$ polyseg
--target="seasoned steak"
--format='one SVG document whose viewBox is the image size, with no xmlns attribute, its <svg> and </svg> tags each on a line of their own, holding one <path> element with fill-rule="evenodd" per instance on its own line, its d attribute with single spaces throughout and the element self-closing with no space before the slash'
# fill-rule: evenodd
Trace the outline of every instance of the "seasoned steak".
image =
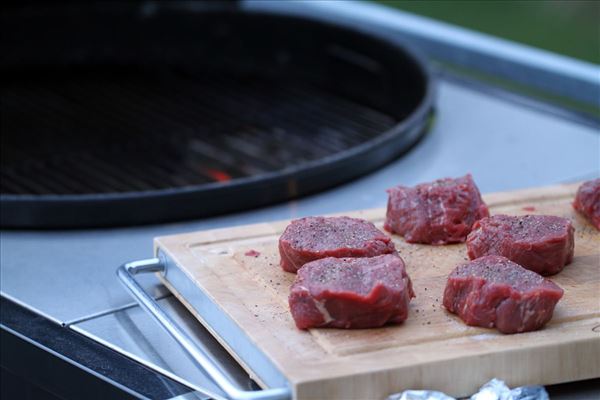
<svg viewBox="0 0 600 400">
<path fill-rule="evenodd" d="M 588 219 L 596 229 L 600 230 L 600 178 L 583 183 L 579 188 L 573 204 L 573 207 Z"/>
<path fill-rule="evenodd" d="M 395 247 L 391 239 L 378 229 L 370 222 L 360 219 L 345 217 L 308 217 L 292 221 L 285 230 L 279 240 L 279 250 L 281 258 L 280 264 L 284 271 L 295 273 L 303 265 L 308 262 L 327 257 L 370 257 L 395 252 Z"/>
<path fill-rule="evenodd" d="M 474 223 L 479 219 L 489 215 L 488 209 L 483 201 L 471 175 L 467 175 L 456 179 L 447 178 L 428 183 L 420 184 L 414 187 L 397 186 L 388 190 L 389 196 L 386 219 L 384 227 L 388 231 L 402 235 L 406 241 L 410 243 L 443 244 L 464 242 Z"/>
<path fill-rule="evenodd" d="M 325 258 L 305 264 L 298 272 L 296 279 L 291 288 L 289 299 L 289 306 L 297 327 L 303 329 L 318 327 L 353 328 L 364 328 L 379 327 L 387 323 L 400 323 L 407 319 L 409 301 L 414 295 L 409 277 L 406 272 L 403 260 L 395 254 L 364 258 Z"/>
<path fill-rule="evenodd" d="M 551 319 L 555 306 L 563 294 L 563 290 L 551 281 L 534 272 L 524 268 L 504 257 L 491 255 L 479 258 L 466 264 L 459 266 L 449 275 L 444 294 L 443 303 L 447 310 L 458 315 L 468 325 L 490 328 L 495 327 L 501 332 L 506 333 L 516 333 L 536 330 L 541 328 Z"/>
<path fill-rule="evenodd" d="M 568 264 L 572 261 L 574 250 L 574 229 L 570 221 L 562 217 L 542 215 L 511 216 L 505 215 L 496 215 L 477 221 L 467 239 L 467 247 L 469 258 L 474 259 L 487 255 L 501 255 L 526 268 L 542 275 L 550 275 L 558 273 Z"/>
</svg>

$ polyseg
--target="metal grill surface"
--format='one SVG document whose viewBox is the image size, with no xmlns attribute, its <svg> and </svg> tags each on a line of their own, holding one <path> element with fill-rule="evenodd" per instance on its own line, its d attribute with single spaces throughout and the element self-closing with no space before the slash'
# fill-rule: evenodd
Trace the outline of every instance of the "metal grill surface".
<svg viewBox="0 0 600 400">
<path fill-rule="evenodd" d="M 316 87 L 285 82 L 266 81 L 260 78 L 191 74 L 182 71 L 112 70 L 61 70 L 32 74 L 26 72 L 2 78 L 1 115 L 2 149 L 0 190 L 2 194 L 80 194 L 119 193 L 191 186 L 281 171 L 352 148 L 390 129 L 397 121 L 390 116 Z"/>
</svg>

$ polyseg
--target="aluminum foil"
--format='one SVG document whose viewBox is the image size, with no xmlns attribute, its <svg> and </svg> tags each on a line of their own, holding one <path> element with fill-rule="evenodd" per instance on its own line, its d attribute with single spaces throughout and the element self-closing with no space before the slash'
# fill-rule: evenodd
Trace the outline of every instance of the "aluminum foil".
<svg viewBox="0 0 600 400">
<path fill-rule="evenodd" d="M 497 379 L 493 379 L 481 387 L 479 391 L 471 396 L 469 400 L 548 400 L 549 396 L 543 386 L 526 386 L 515 388 L 511 390 L 503 381 Z M 458 400 L 441 392 L 425 390 L 409 390 L 391 395 L 386 400 Z"/>
<path fill-rule="evenodd" d="M 456 400 L 456 399 L 441 392 L 436 391 L 420 390 L 409 390 L 391 395 L 386 400 Z"/>
<path fill-rule="evenodd" d="M 470 400 L 548 400 L 549 396 L 543 386 L 526 386 L 515 388 L 511 390 L 503 381 L 497 379 L 493 379 L 480 388 L 479 392 L 471 396 Z"/>
</svg>

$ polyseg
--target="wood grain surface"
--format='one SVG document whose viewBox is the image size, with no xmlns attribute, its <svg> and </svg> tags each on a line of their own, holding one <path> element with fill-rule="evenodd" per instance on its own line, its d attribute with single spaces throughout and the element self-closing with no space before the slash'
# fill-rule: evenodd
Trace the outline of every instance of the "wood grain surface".
<svg viewBox="0 0 600 400">
<path fill-rule="evenodd" d="M 506 336 L 494 330 L 466 326 L 455 316 L 446 312 L 441 303 L 447 275 L 457 265 L 467 260 L 465 244 L 437 246 L 408 244 L 399 236 L 392 236 L 395 244 L 405 262 L 417 296 L 411 303 L 408 321 L 400 325 L 361 330 L 315 329 L 306 332 L 296 329 L 288 309 L 287 298 L 294 275 L 280 270 L 277 239 L 289 221 L 282 221 L 163 237 L 155 239 L 155 247 L 164 250 L 188 275 L 251 339 L 272 361 L 288 379 L 296 399 L 382 399 L 392 393 L 407 389 L 435 389 L 456 396 L 467 396 L 492 377 L 503 379 L 511 386 L 530 384 L 551 384 L 600 377 L 600 233 L 571 208 L 571 204 L 577 185 L 563 185 L 483 196 L 492 214 L 545 214 L 562 216 L 572 220 L 576 230 L 575 259 L 559 274 L 550 278 L 566 291 L 549 324 L 540 331 Z M 385 209 L 376 209 L 339 214 L 367 219 L 382 227 Z M 175 292 L 182 302 L 202 321 L 201 317 Z M 244 255 L 251 250 L 259 252 L 258 256 Z"/>
</svg>

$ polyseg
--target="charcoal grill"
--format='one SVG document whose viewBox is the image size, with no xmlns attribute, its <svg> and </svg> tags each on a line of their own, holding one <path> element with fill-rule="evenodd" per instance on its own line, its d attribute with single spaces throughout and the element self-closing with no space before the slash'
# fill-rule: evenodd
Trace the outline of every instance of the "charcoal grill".
<svg viewBox="0 0 600 400">
<path fill-rule="evenodd" d="M 258 206 L 315 192 L 372 171 L 408 150 L 424 132 L 432 113 L 433 95 L 431 77 L 420 60 L 397 43 L 384 38 L 302 18 L 236 10 L 199 9 L 192 4 L 110 3 L 82 5 L 68 2 L 60 6 L 9 7 L 2 16 L 4 57 L 0 67 L 2 128 L 0 201 L 2 206 L 2 227 L 44 228 L 125 225 L 201 217 Z"/>
</svg>

